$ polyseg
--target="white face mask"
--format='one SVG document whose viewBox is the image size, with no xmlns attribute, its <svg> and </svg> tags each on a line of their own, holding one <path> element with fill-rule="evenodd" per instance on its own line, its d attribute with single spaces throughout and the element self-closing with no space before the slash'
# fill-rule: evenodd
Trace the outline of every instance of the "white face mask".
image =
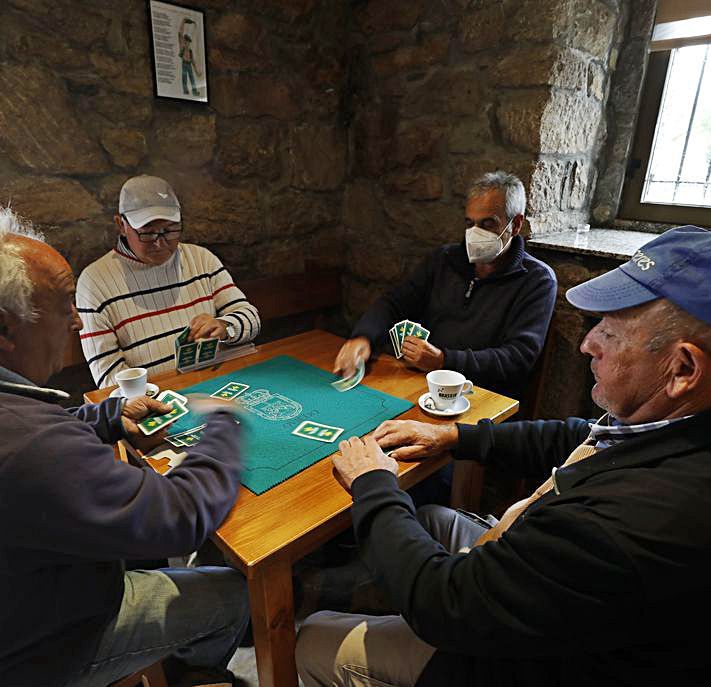
<svg viewBox="0 0 711 687">
<path fill-rule="evenodd" d="M 477 263 L 481 262 L 486 263 L 491 262 L 504 252 L 510 243 L 512 235 L 505 245 L 501 239 L 508 229 L 512 221 L 511 219 L 499 236 L 493 236 L 491 232 L 475 225 L 466 229 L 465 237 L 465 241 L 467 253 L 470 263 Z"/>
</svg>

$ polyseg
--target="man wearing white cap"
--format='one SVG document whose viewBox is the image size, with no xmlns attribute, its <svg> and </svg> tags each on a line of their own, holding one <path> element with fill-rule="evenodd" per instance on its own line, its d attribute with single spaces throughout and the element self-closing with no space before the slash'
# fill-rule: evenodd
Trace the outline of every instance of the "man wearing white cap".
<svg viewBox="0 0 711 687">
<path fill-rule="evenodd" d="M 412 421 L 387 421 L 364 441 L 355 437 L 341 443 L 333 464 L 353 495 L 352 522 L 362 555 L 401 615 L 376 617 L 323 612 L 305 619 L 297 644 L 297 664 L 305 687 L 378 684 L 397 687 L 517 685 L 527 687 L 558 685 L 708 685 L 711 663 L 704 626 L 711 610 L 711 432 L 711 232 L 685 225 L 654 238 L 621 267 L 569 290 L 566 297 L 576 307 L 601 314 L 601 320 L 585 337 L 580 350 L 590 357 L 594 375 L 593 400 L 608 412 L 594 423 L 579 418 L 530 422 L 430 425 Z M 512 506 L 494 526 L 453 510 L 429 505 L 415 512 L 409 496 L 397 487 L 398 463 L 382 451 L 395 446 L 396 459 L 420 458 L 451 450 L 458 459 L 476 459 L 543 482 L 528 498 Z"/>
<path fill-rule="evenodd" d="M 80 276 L 77 285 L 77 308 L 84 325 L 81 340 L 84 353 L 97 386 L 103 387 L 115 384 L 115 374 L 128 367 L 146 367 L 151 375 L 174 369 L 174 338 L 189 324 L 191 340 L 215 337 L 228 344 L 246 343 L 258 335 L 261 324 L 257 309 L 249 303 L 218 258 L 203 246 L 181 243 L 181 208 L 175 193 L 166 181 L 157 177 L 142 175 L 127 180 L 120 191 L 118 214 L 114 217 L 120 235 L 114 249 L 87 267 Z"/>
</svg>

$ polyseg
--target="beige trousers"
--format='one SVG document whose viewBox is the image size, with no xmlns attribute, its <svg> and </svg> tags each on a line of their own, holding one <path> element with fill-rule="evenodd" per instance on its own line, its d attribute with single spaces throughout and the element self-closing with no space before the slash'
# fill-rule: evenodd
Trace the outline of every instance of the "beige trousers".
<svg viewBox="0 0 711 687">
<path fill-rule="evenodd" d="M 413 687 L 432 655 L 435 649 L 417 637 L 401 616 L 372 616 L 322 611 L 308 617 L 302 626 L 297 639 L 296 658 L 298 671 L 305 687 Z"/>
</svg>

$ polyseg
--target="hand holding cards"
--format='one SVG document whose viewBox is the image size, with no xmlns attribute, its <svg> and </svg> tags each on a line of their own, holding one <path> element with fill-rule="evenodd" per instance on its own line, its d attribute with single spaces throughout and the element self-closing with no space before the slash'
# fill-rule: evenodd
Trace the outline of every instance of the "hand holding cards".
<svg viewBox="0 0 711 687">
<path fill-rule="evenodd" d="M 431 332 L 425 328 L 420 324 L 409 320 L 404 320 L 394 325 L 389 331 L 391 341 L 396 358 L 400 359 L 403 355 L 402 346 L 406 336 L 412 336 L 427 341 Z"/>
<path fill-rule="evenodd" d="M 187 403 L 187 399 L 173 391 L 166 390 L 157 397 L 158 400 L 171 406 L 170 412 L 160 415 L 151 415 L 137 423 L 142 433 L 149 436 L 158 432 L 188 413 Z"/>
<path fill-rule="evenodd" d="M 348 391 L 358 385 L 364 376 L 365 369 L 365 365 L 363 361 L 359 359 L 356 366 L 356 371 L 351 376 L 339 379 L 331 383 L 331 386 L 340 392 Z"/>
<path fill-rule="evenodd" d="M 175 339 L 175 354 L 176 368 L 178 371 L 199 364 L 209 362 L 214 359 L 217 353 L 219 341 L 217 338 L 208 338 L 190 342 L 188 339 L 191 331 L 190 326 L 186 326 Z"/>
</svg>

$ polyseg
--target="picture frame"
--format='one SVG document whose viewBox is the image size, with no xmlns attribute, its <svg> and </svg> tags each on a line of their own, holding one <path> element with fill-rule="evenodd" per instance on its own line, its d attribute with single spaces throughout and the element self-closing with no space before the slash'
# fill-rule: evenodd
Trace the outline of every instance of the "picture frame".
<svg viewBox="0 0 711 687">
<path fill-rule="evenodd" d="M 207 49 L 205 31 L 205 13 L 197 8 L 176 4 L 162 0 L 147 0 L 150 43 L 155 97 L 176 100 L 207 104 L 209 99 L 207 64 Z"/>
</svg>

